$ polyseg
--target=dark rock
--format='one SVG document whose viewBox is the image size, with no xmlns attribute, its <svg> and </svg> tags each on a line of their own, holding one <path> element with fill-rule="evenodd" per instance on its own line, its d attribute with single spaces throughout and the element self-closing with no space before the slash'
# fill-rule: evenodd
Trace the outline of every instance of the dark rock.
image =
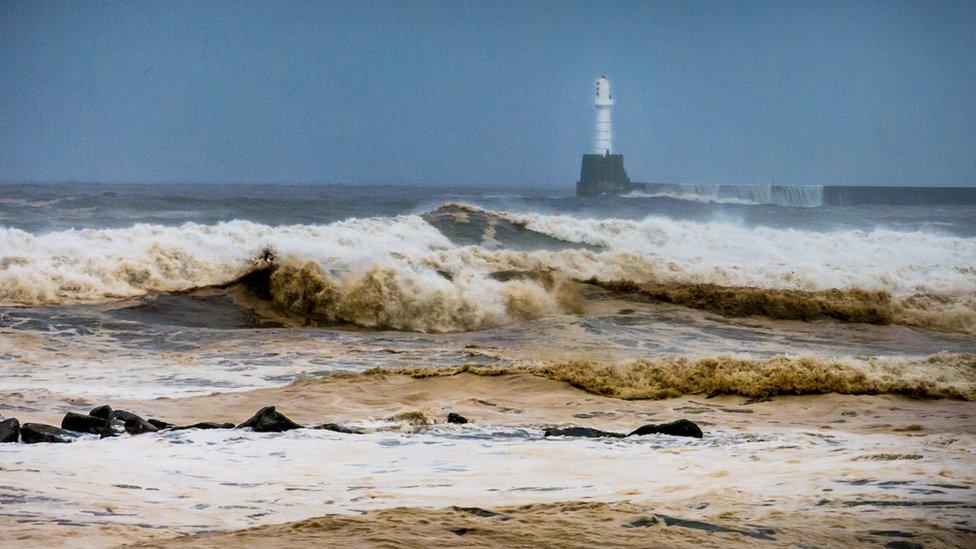
<svg viewBox="0 0 976 549">
<path fill-rule="evenodd" d="M 493 511 L 477 507 L 470 507 L 452 506 L 451 508 L 453 510 L 487 518 L 500 516 L 504 516 L 504 514 Z"/>
<path fill-rule="evenodd" d="M 113 429 L 111 420 L 92 416 L 87 414 L 81 414 L 73 412 L 68 412 L 63 419 L 61 424 L 61 428 L 71 431 L 83 433 L 97 434 L 104 436 L 115 436 L 115 430 Z"/>
<path fill-rule="evenodd" d="M 754 525 L 748 525 L 754 530 L 743 530 L 728 528 L 723 526 L 695 520 L 684 519 L 665 515 L 658 515 L 664 522 L 666 527 L 678 527 L 701 530 L 711 533 L 737 533 L 749 537 L 762 540 L 775 540 L 775 532 L 771 529 L 762 526 Z"/>
<path fill-rule="evenodd" d="M 909 538 L 913 538 L 916 536 L 912 533 L 896 530 L 879 530 L 868 532 L 872 535 L 877 536 L 892 537 Z"/>
<path fill-rule="evenodd" d="M 554 436 L 578 437 L 597 438 L 606 437 L 617 438 L 621 438 L 627 435 L 619 433 L 603 431 L 597 429 L 581 427 L 571 427 L 567 428 L 546 428 L 543 435 L 547 437 Z"/>
<path fill-rule="evenodd" d="M 458 424 L 466 424 L 470 421 L 465 417 L 453 412 L 448 414 L 447 419 L 446 418 L 447 423 Z"/>
<path fill-rule="evenodd" d="M 108 405 L 103 405 L 95 408 L 90 411 L 88 415 L 107 420 L 112 418 L 113 409 Z"/>
<path fill-rule="evenodd" d="M 102 438 L 121 435 L 125 431 L 123 419 L 114 417 L 115 412 L 109 405 L 103 405 L 92 409 L 88 415 L 97 418 L 107 420 L 109 423 L 108 429 L 99 433 Z"/>
<path fill-rule="evenodd" d="M 157 432 L 158 428 L 142 418 L 129 418 L 125 421 L 124 426 L 125 431 L 133 435 L 151 432 Z"/>
<path fill-rule="evenodd" d="M 365 434 L 367 431 L 363 428 L 332 423 L 326 423 L 314 427 L 314 429 L 327 430 L 341 433 L 352 434 Z"/>
<path fill-rule="evenodd" d="M 253 416 L 243 423 L 237 426 L 237 428 L 251 428 L 256 432 L 282 432 L 300 428 L 302 427 L 277 411 L 274 406 L 268 406 L 261 409 Z"/>
<path fill-rule="evenodd" d="M 885 549 L 923 549 L 924 545 L 923 544 L 906 540 L 894 540 L 885 544 Z"/>
<path fill-rule="evenodd" d="M 231 423 L 205 422 L 200 422 L 195 424 L 184 426 L 173 427 L 170 429 L 175 430 L 200 429 L 231 429 L 235 428 L 235 424 Z"/>
<path fill-rule="evenodd" d="M 142 419 L 141 417 L 133 413 L 123 410 L 113 410 L 110 415 L 110 418 L 118 420 L 124 423 L 126 421 L 130 419 Z"/>
<path fill-rule="evenodd" d="M 693 422 L 685 419 L 682 419 L 668 423 L 644 425 L 626 436 L 638 436 L 652 434 L 663 434 L 675 436 L 702 438 L 703 434 L 699 426 Z"/>
<path fill-rule="evenodd" d="M 15 418 L 11 418 L 0 421 L 0 443 L 6 443 L 11 442 L 15 443 L 19 441 L 21 427 L 19 421 Z"/>
<path fill-rule="evenodd" d="M 660 521 L 656 517 L 652 516 L 650 517 L 640 518 L 630 522 L 623 525 L 624 528 L 641 528 L 654 526 L 658 525 Z"/>
<path fill-rule="evenodd" d="M 170 429 L 176 427 L 175 425 L 167 422 L 152 418 L 147 420 L 149 424 L 153 425 L 155 427 L 159 430 L 166 429 Z"/>
<path fill-rule="evenodd" d="M 148 432 L 157 432 L 158 428 L 141 417 L 133 413 L 121 410 L 117 410 L 112 412 L 111 416 L 112 418 L 123 422 L 125 431 L 131 434 L 140 434 Z"/>
<path fill-rule="evenodd" d="M 40 443 L 67 443 L 71 442 L 75 439 L 75 435 L 66 430 L 46 424 L 26 423 L 21 426 L 20 432 L 22 441 L 27 444 Z"/>
</svg>

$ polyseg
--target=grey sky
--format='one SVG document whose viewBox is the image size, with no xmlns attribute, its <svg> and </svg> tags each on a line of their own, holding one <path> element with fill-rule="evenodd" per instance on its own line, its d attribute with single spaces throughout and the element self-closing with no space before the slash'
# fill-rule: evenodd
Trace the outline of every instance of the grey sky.
<svg viewBox="0 0 976 549">
<path fill-rule="evenodd" d="M 0 180 L 192 181 L 540 185 L 569 187 L 578 177 L 579 157 L 593 146 L 592 80 L 607 73 L 614 87 L 615 146 L 635 180 L 718 183 L 976 185 L 976 2 L 657 2 L 313 2 L 4 2 L 0 2 Z"/>
</svg>

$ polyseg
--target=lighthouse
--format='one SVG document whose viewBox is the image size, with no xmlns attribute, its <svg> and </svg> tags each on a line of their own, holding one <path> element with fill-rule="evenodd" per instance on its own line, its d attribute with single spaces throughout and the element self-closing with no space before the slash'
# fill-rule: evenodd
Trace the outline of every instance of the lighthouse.
<svg viewBox="0 0 976 549">
<path fill-rule="evenodd" d="M 613 104 L 613 98 L 610 89 L 610 84 L 609 79 L 605 76 L 601 76 L 596 82 L 596 90 L 594 103 L 596 110 L 596 120 L 595 153 L 601 155 L 606 155 L 611 153 L 612 149 L 612 122 L 611 111 Z"/>
<path fill-rule="evenodd" d="M 606 76 L 601 76 L 597 79 L 594 103 L 596 110 L 596 122 L 594 148 L 594 153 L 583 155 L 579 180 L 576 186 L 577 196 L 590 197 L 604 195 L 617 195 L 646 190 L 646 184 L 631 182 L 624 167 L 623 156 L 612 152 L 612 125 L 611 110 L 614 103 L 609 80 Z"/>
</svg>

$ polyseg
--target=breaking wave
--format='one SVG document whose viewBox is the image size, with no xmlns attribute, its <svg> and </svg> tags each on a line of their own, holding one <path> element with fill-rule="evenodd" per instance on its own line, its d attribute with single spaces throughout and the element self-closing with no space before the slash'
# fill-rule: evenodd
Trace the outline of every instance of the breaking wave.
<svg viewBox="0 0 976 549">
<path fill-rule="evenodd" d="M 329 324 L 344 322 L 371 328 L 391 328 L 427 332 L 467 331 L 487 328 L 515 321 L 530 320 L 574 310 L 573 295 L 569 288 L 531 279 L 496 280 L 473 272 L 462 273 L 449 279 L 431 270 L 398 270 L 392 267 L 372 267 L 361 273 L 333 276 L 315 261 L 292 260 L 285 261 L 271 273 L 269 292 L 274 304 L 286 315 L 299 318 L 310 324 Z"/>
<path fill-rule="evenodd" d="M 700 359 L 679 357 L 607 365 L 589 360 L 558 362 L 537 366 L 533 371 L 548 378 L 564 381 L 593 393 L 627 399 L 659 399 L 691 394 L 724 395 L 739 395 L 751 397 L 829 393 L 852 394 L 899 394 L 920 398 L 941 398 L 976 400 L 976 355 L 936 355 L 924 360 L 899 359 L 841 360 L 830 361 L 809 357 L 776 357 L 765 360 L 730 356 Z"/>
<path fill-rule="evenodd" d="M 949 332 L 968 332 L 976 325 L 976 300 L 971 295 L 953 299 L 938 295 L 924 294 L 894 298 L 886 291 L 871 291 L 855 288 L 812 291 L 725 286 L 707 283 L 651 283 L 639 284 L 625 280 L 604 281 L 592 278 L 583 282 L 620 293 L 636 293 L 651 299 L 716 313 L 729 317 L 763 316 L 774 319 L 810 321 L 824 319 L 832 319 L 844 322 L 879 324 L 895 323 Z"/>
<path fill-rule="evenodd" d="M 827 206 L 888 205 L 976 205 L 976 188 L 960 187 L 820 186 L 788 185 L 712 185 L 652 183 L 644 184 L 647 190 L 624 195 L 631 198 L 648 197 L 664 197 L 689 201 L 726 204 L 769 205 L 805 208 Z"/>
<path fill-rule="evenodd" d="M 854 322 L 899 323 L 969 333 L 976 329 L 976 239 L 928 233 L 881 230 L 821 232 L 745 227 L 729 223 L 681 221 L 652 217 L 640 221 L 494 212 L 453 204 L 426 215 L 354 219 L 323 225 L 272 226 L 238 220 L 210 225 L 188 223 L 177 227 L 141 224 L 126 229 L 72 230 L 36 235 L 12 228 L 0 228 L 0 303 L 34 306 L 70 302 L 98 302 L 228 283 L 254 269 L 254 260 L 270 249 L 278 259 L 269 294 L 278 308 L 311 322 L 348 322 L 363 326 L 426 331 L 469 330 L 581 310 L 570 280 L 596 280 L 619 291 L 640 291 L 652 298 L 735 316 L 759 314 L 775 318 L 817 319 L 822 317 Z"/>
<path fill-rule="evenodd" d="M 736 395 L 758 398 L 782 395 L 825 394 L 897 394 L 920 398 L 940 398 L 976 401 L 976 354 L 947 354 L 918 359 L 901 358 L 845 359 L 828 360 L 812 357 L 784 356 L 762 359 L 740 356 L 725 356 L 698 358 L 675 356 L 615 363 L 591 359 L 558 360 L 507 368 L 466 366 L 451 369 L 439 368 L 415 368 L 396 370 L 373 369 L 366 374 L 396 373 L 420 378 L 446 376 L 467 372 L 479 375 L 503 375 L 525 373 L 564 382 L 593 394 L 624 399 L 662 399 L 690 395 Z"/>
<path fill-rule="evenodd" d="M 646 185 L 648 190 L 625 195 L 629 197 L 663 197 L 700 202 L 732 204 L 748 204 L 752 205 L 769 204 L 790 207 L 816 207 L 824 205 L 824 187 L 820 186 L 751 185 L 712 185 L 655 183 Z"/>
</svg>

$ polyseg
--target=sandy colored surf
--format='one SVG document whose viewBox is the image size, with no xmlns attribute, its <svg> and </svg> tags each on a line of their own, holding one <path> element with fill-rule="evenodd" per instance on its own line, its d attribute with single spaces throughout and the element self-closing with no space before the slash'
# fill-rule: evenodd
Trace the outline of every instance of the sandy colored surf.
<svg viewBox="0 0 976 549">
<path fill-rule="evenodd" d="M 878 546 L 896 540 L 940 546 L 965 546 L 973 542 L 974 536 L 931 529 L 924 522 L 911 525 L 911 532 L 903 531 L 905 522 L 863 517 L 824 521 L 822 516 L 812 517 L 798 513 L 789 515 L 789 526 L 772 528 L 752 523 L 748 517 L 713 518 L 708 521 L 669 515 L 670 510 L 648 505 L 575 501 L 488 509 L 456 507 L 433 509 L 401 507 L 370 512 L 360 516 L 332 516 L 230 532 L 186 536 L 139 547 L 268 547 L 273 548 L 323 546 L 338 547 L 542 547 L 576 548 L 597 547 L 723 547 L 757 544 L 765 546 Z"/>
<path fill-rule="evenodd" d="M 24 546 L 101 546 L 143 541 L 173 546 L 283 547 L 317 545 L 384 547 L 476 546 L 725 546 L 747 543 L 837 545 L 880 545 L 899 538 L 941 546 L 967 546 L 972 540 L 967 516 L 976 505 L 976 478 L 972 474 L 976 403 L 960 400 L 913 399 L 900 395 L 809 395 L 760 398 L 696 395 L 657 400 L 627 400 L 588 393 L 570 384 L 523 371 L 496 376 L 460 371 L 448 376 L 418 371 L 336 375 L 275 388 L 194 397 L 110 402 L 115 407 L 177 423 L 244 420 L 261 406 L 272 404 L 300 424 L 359 423 L 417 410 L 440 424 L 450 410 L 469 417 L 472 425 L 431 427 L 448 430 L 351 435 L 305 429 L 278 435 L 228 431 L 183 431 L 181 435 L 151 434 L 43 448 L 27 446 L 4 464 L 10 512 L 30 514 L 22 524 L 15 514 L 0 517 L 0 542 Z M 569 424 L 624 431 L 645 423 L 682 418 L 699 422 L 707 436 L 703 441 L 665 437 L 617 441 L 511 439 L 458 439 L 448 436 L 492 428 L 523 428 L 537 434 L 544 425 Z M 451 506 L 495 508 L 509 519 L 455 510 Z M 21 416 L 23 421 L 57 421 L 54 413 Z M 668 524 L 664 516 L 691 522 Z M 179 533 L 196 536 L 166 541 Z"/>
<path fill-rule="evenodd" d="M 763 316 L 770 319 L 811 321 L 821 319 L 831 319 L 846 323 L 899 324 L 937 331 L 960 333 L 973 333 L 976 328 L 976 315 L 973 295 L 946 296 L 928 293 L 893 297 L 889 292 L 856 288 L 817 290 L 805 290 L 723 285 L 712 283 L 686 282 L 635 282 L 631 280 L 601 280 L 596 277 L 581 281 L 618 293 L 636 294 L 649 299 L 707 311 L 729 317 Z"/>
<path fill-rule="evenodd" d="M 728 357 L 713 359 L 672 359 L 603 365 L 589 361 L 552 362 L 508 369 L 487 367 L 379 369 L 360 374 L 338 374 L 273 388 L 213 394 L 199 397 L 111 401 L 111 406 L 178 425 L 206 421 L 240 423 L 262 406 L 273 405 L 299 423 L 352 422 L 386 418 L 399 413 L 419 411 L 438 422 L 450 412 L 459 413 L 482 425 L 546 425 L 570 423 L 601 428 L 631 428 L 653 420 L 669 421 L 681 417 L 725 427 L 746 428 L 750 425 L 795 425 L 830 428 L 832 424 L 857 433 L 883 432 L 929 422 L 923 429 L 962 433 L 976 433 L 976 426 L 969 420 L 974 405 L 958 401 L 972 396 L 976 382 L 976 366 L 972 355 L 950 355 L 915 361 L 870 361 L 858 368 L 849 363 L 785 357 L 763 360 Z M 82 404 L 104 404 L 69 399 L 38 412 L 20 414 L 21 421 L 59 422 L 65 408 L 83 412 Z M 769 399 L 768 395 L 813 393 L 814 395 Z M 8 394 L 6 405 L 17 405 L 19 394 Z M 930 400 L 939 395 L 956 399 Z M 902 394 L 930 399 L 904 398 Z"/>
</svg>

